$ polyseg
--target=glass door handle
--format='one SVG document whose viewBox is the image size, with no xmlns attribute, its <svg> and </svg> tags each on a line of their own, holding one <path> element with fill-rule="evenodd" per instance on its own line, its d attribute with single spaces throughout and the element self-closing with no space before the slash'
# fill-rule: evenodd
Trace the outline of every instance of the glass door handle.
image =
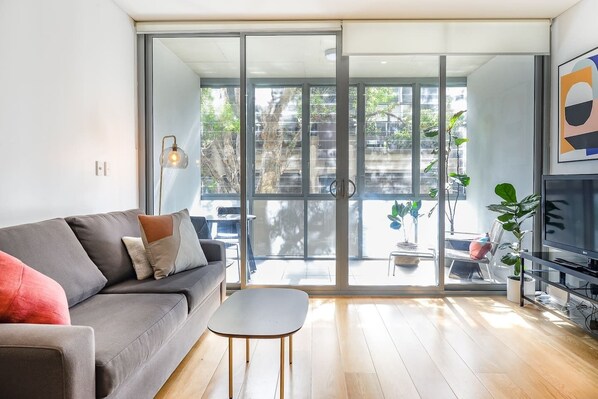
<svg viewBox="0 0 598 399">
<path fill-rule="evenodd" d="M 340 186 L 339 183 L 336 179 L 331 182 L 329 186 L 329 191 L 332 196 L 336 198 L 349 198 L 353 197 L 356 192 L 356 188 L 355 184 L 352 180 L 348 180 L 349 186 L 352 186 L 352 191 L 347 195 L 348 191 L 344 179 L 340 181 Z"/>
<path fill-rule="evenodd" d="M 352 186 L 352 190 L 348 196 L 349 200 L 351 198 L 355 195 L 356 191 L 356 186 L 354 182 L 350 179 L 348 181 L 350 186 Z"/>
<path fill-rule="evenodd" d="M 336 187 L 337 181 L 336 179 L 332 181 L 329 186 L 329 191 L 331 195 L 335 198 L 337 197 L 337 189 Z"/>
</svg>

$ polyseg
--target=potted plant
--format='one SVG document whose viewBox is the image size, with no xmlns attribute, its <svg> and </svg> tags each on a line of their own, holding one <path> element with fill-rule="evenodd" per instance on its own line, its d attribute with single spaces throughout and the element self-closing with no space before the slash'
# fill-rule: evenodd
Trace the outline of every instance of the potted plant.
<svg viewBox="0 0 598 399">
<path fill-rule="evenodd" d="M 507 277 L 507 297 L 510 301 L 519 302 L 522 266 L 521 253 L 523 251 L 522 244 L 524 237 L 532 230 L 523 230 L 522 225 L 525 221 L 535 215 L 540 202 L 540 196 L 536 194 L 529 195 L 519 201 L 517 197 L 515 188 L 509 183 L 500 183 L 495 188 L 495 193 L 503 200 L 498 204 L 492 204 L 487 206 L 488 209 L 499 214 L 497 218 L 501 223 L 505 231 L 511 232 L 515 238 L 515 241 L 501 244 L 498 249 L 503 249 L 508 248 L 509 252 L 504 255 L 501 259 L 502 263 L 513 267 L 513 275 Z M 524 284 L 524 292 L 534 293 L 534 280 L 530 277 L 526 277 Z"/>
<path fill-rule="evenodd" d="M 471 179 L 467 174 L 463 172 L 460 160 L 462 151 L 461 146 L 467 143 L 468 139 L 460 136 L 456 129 L 463 124 L 463 116 L 467 110 L 461 110 L 452 115 L 447 124 L 446 131 L 446 152 L 444 161 L 446 177 L 446 183 L 445 187 L 447 207 L 446 208 L 446 216 L 449 223 L 450 234 L 453 235 L 455 230 L 455 221 L 457 205 L 461 195 L 469 184 Z M 424 131 L 424 136 L 428 138 L 433 138 L 438 137 L 439 133 L 438 127 L 433 127 Z M 453 171 L 449 171 L 449 160 L 453 151 L 456 159 L 456 166 Z M 429 174 L 438 162 L 438 158 L 430 162 L 423 171 Z M 429 196 L 434 199 L 438 197 L 438 188 L 431 188 L 429 191 Z M 439 155 L 439 145 L 432 149 L 432 154 Z M 430 217 L 438 205 L 438 202 L 429 212 L 428 215 Z"/>
<path fill-rule="evenodd" d="M 396 199 L 391 209 L 391 214 L 386 215 L 391 222 L 389 227 L 394 230 L 403 230 L 403 240 L 396 243 L 398 248 L 412 249 L 416 248 L 417 244 L 409 241 L 409 235 L 407 229 L 406 217 L 411 217 L 415 231 L 415 241 L 417 241 L 417 232 L 418 218 L 422 215 L 418 214 L 422 204 L 421 200 L 417 201 L 408 201 L 400 204 Z M 400 265 L 417 265 L 419 262 L 419 257 L 401 256 L 395 256 L 395 264 Z"/>
</svg>

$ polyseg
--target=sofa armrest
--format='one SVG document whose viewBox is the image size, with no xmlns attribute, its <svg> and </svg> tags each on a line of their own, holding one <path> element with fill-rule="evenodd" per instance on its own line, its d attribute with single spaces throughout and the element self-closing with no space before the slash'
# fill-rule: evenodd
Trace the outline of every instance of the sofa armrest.
<svg viewBox="0 0 598 399">
<path fill-rule="evenodd" d="M 207 239 L 199 239 L 200 243 L 208 261 L 217 261 L 221 262 L 223 271 L 223 279 L 220 285 L 220 298 L 221 304 L 226 297 L 226 272 L 225 274 L 226 266 L 226 247 L 222 241 Z"/>
<path fill-rule="evenodd" d="M 95 346 L 93 328 L 84 326 L 67 326 L 32 324 L 0 324 L 0 398 L 58 398 L 62 399 L 95 398 Z"/>
<path fill-rule="evenodd" d="M 199 239 L 200 243 L 206 257 L 209 262 L 216 261 L 221 261 L 226 265 L 226 252 L 225 247 L 223 242 L 217 240 L 207 239 Z"/>
</svg>

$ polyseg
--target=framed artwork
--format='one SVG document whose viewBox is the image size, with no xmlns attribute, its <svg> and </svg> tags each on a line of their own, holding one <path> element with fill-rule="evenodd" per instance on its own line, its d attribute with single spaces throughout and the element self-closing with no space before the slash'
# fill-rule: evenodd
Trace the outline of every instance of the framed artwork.
<svg viewBox="0 0 598 399">
<path fill-rule="evenodd" d="M 559 136 L 558 163 L 567 162 L 598 159 L 598 47 L 569 61 L 562 64 L 558 67 L 558 132 Z"/>
</svg>

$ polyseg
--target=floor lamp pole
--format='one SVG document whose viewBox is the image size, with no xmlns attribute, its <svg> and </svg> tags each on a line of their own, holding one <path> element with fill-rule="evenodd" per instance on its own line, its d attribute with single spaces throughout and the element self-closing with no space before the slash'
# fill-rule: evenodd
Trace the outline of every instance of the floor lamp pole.
<svg viewBox="0 0 598 399">
<path fill-rule="evenodd" d="M 161 150 L 160 155 L 160 173 L 159 196 L 159 210 L 158 214 L 161 215 L 162 207 L 163 182 L 163 172 L 164 168 L 163 159 L 163 155 L 165 148 L 165 140 L 169 138 L 173 138 L 174 141 L 173 148 L 177 149 L 176 141 L 176 137 L 173 135 L 167 135 L 162 138 Z"/>
</svg>

